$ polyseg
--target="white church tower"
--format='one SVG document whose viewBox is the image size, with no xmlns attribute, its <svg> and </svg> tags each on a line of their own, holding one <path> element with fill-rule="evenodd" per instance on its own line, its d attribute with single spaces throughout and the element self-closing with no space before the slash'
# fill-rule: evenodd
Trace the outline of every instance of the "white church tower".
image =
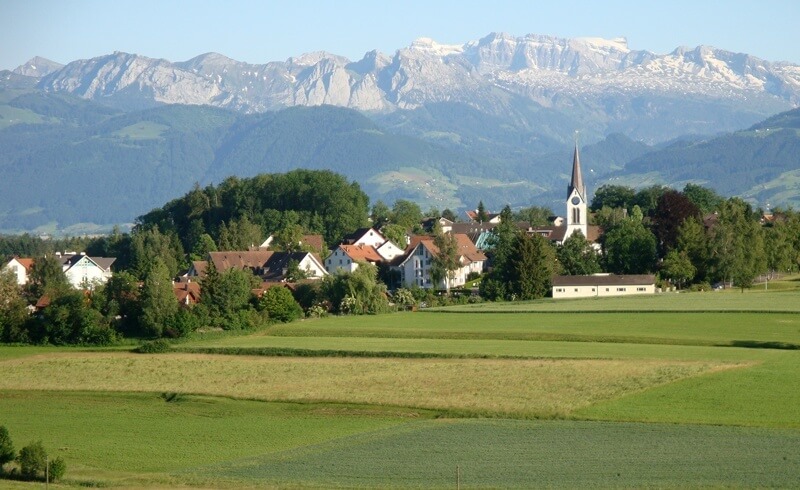
<svg viewBox="0 0 800 490">
<path fill-rule="evenodd" d="M 568 192 L 566 205 L 567 209 L 566 225 L 566 229 L 563 240 L 567 239 L 575 232 L 580 230 L 584 237 L 588 237 L 587 193 L 583 180 L 580 164 L 577 139 L 576 139 L 573 162 L 572 174 L 571 181 L 568 187 Z"/>
</svg>

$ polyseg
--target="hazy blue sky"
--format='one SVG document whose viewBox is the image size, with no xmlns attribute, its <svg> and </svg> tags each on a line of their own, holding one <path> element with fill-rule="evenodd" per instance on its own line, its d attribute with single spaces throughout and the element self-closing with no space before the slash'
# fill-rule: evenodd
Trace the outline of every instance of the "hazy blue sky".
<svg viewBox="0 0 800 490">
<path fill-rule="evenodd" d="M 324 50 L 356 60 L 374 48 L 389 54 L 419 37 L 430 37 L 443 44 L 461 44 L 498 30 L 519 36 L 530 33 L 570 37 L 627 37 L 630 47 L 664 54 L 679 46 L 710 45 L 736 52 L 746 52 L 768 60 L 800 63 L 800 9 L 799 0 L 665 0 L 657 2 L 645 0 L 540 1 L 466 0 L 455 1 L 417 0 L 372 1 L 341 0 L 331 1 L 268 1 L 150 0 L 130 1 L 100 0 L 0 0 L 0 69 L 12 69 L 37 55 L 62 63 L 122 51 L 179 62 L 212 50 L 238 60 L 257 64 L 283 59 L 311 51 Z"/>
</svg>

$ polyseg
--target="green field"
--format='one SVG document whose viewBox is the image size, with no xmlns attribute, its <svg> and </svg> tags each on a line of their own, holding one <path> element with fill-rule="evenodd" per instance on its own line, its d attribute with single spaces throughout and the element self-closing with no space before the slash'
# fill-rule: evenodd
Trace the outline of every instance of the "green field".
<svg viewBox="0 0 800 490">
<path fill-rule="evenodd" d="M 275 326 L 247 335 L 208 335 L 175 344 L 171 353 L 146 355 L 111 349 L 0 346 L 0 424 L 7 426 L 18 448 L 36 438 L 68 462 L 67 484 L 140 487 L 454 488 L 457 475 L 462 488 L 599 487 L 656 488 L 735 487 L 799 487 L 800 479 L 800 292 L 686 293 L 645 297 L 473 305 L 421 312 L 359 317 L 331 317 Z"/>
</svg>

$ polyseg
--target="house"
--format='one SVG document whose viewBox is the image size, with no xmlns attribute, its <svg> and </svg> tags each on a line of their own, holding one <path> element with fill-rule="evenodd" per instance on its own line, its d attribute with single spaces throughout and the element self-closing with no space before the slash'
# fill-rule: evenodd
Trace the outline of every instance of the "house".
<svg viewBox="0 0 800 490">
<path fill-rule="evenodd" d="M 5 266 L 5 268 L 11 270 L 16 276 L 17 284 L 21 286 L 25 285 L 28 280 L 28 275 L 30 274 L 33 263 L 33 258 L 27 258 L 13 257 Z"/>
<path fill-rule="evenodd" d="M 319 279 L 328 274 L 319 256 L 310 252 L 280 252 L 265 250 L 251 250 L 244 251 L 209 252 L 207 260 L 194 262 L 185 276 L 202 278 L 206 272 L 209 262 L 213 262 L 217 271 L 223 272 L 233 268 L 250 270 L 254 275 L 259 277 L 266 282 L 286 282 L 291 263 L 295 263 L 298 269 L 304 273 L 307 279 Z"/>
<path fill-rule="evenodd" d="M 199 282 L 190 281 L 182 282 L 173 283 L 173 291 L 177 300 L 181 306 L 188 307 L 199 303 L 201 290 Z"/>
<path fill-rule="evenodd" d="M 352 272 L 356 270 L 360 262 L 377 264 L 386 260 L 373 245 L 352 245 L 340 244 L 325 260 L 325 268 L 329 274 L 334 274 L 340 271 Z"/>
<path fill-rule="evenodd" d="M 385 243 L 388 240 L 379 232 L 372 228 L 361 228 L 347 235 L 342 239 L 341 243 L 347 245 L 368 245 L 376 248 Z"/>
<path fill-rule="evenodd" d="M 439 284 L 434 284 L 430 273 L 434 258 L 439 252 L 432 236 L 413 236 L 409 246 L 406 250 L 405 258 L 396 266 L 400 270 L 401 282 L 405 287 L 418 286 L 424 288 L 446 288 L 445 279 L 441 280 Z M 487 257 L 477 249 L 468 236 L 464 234 L 453 234 L 456 240 L 458 249 L 458 257 L 461 267 L 455 271 L 447 286 L 452 287 L 464 286 L 468 275 L 473 272 L 482 273 Z"/>
<path fill-rule="evenodd" d="M 112 276 L 111 265 L 115 262 L 116 258 L 101 257 L 89 257 L 83 253 L 79 254 L 69 253 L 64 254 L 56 253 L 56 259 L 60 261 L 62 268 L 69 282 L 74 288 L 81 289 L 90 288 L 94 285 L 99 284 L 104 284 Z"/>
<path fill-rule="evenodd" d="M 554 299 L 617 296 L 624 296 L 640 294 L 655 294 L 655 275 L 628 275 L 596 274 L 594 275 L 556 276 L 552 277 L 552 295 Z"/>
</svg>

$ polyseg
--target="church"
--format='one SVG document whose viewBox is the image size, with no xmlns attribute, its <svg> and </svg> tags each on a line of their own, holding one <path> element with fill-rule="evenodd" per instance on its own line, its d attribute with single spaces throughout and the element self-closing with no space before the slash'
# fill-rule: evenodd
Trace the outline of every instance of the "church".
<svg viewBox="0 0 800 490">
<path fill-rule="evenodd" d="M 536 233 L 560 245 L 568 238 L 578 231 L 599 251 L 599 239 L 601 231 L 598 226 L 589 224 L 588 203 L 588 196 L 583 178 L 577 141 L 576 141 L 573 158 L 571 179 L 567 188 L 566 209 L 566 218 L 557 218 L 552 226 L 534 227 L 528 230 L 528 233 Z"/>
</svg>

